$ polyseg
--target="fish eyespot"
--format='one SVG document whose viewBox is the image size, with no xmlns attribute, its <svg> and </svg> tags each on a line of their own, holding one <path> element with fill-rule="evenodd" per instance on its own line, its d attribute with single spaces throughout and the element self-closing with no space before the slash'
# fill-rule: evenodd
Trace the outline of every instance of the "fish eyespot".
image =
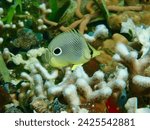
<svg viewBox="0 0 150 130">
<path fill-rule="evenodd" d="M 56 56 L 60 56 L 58 55 L 62 54 L 62 49 L 58 47 L 54 49 L 53 54 Z"/>
</svg>

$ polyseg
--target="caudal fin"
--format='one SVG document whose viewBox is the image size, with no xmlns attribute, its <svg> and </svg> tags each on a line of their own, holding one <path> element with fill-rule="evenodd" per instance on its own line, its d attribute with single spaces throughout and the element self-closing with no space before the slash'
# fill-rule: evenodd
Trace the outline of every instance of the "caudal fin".
<svg viewBox="0 0 150 130">
<path fill-rule="evenodd" d="M 88 45 L 92 52 L 92 58 L 96 57 L 96 56 L 100 55 L 100 51 L 95 49 L 96 48 L 93 48 L 89 43 Z"/>
</svg>

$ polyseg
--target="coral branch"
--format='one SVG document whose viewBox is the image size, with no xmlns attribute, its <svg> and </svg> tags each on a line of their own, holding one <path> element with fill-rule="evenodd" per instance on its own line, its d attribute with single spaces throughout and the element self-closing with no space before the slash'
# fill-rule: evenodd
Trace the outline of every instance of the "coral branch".
<svg viewBox="0 0 150 130">
<path fill-rule="evenodd" d="M 137 76 L 134 76 L 132 80 L 133 84 L 134 84 L 140 87 L 145 88 L 150 88 L 150 77 L 143 76 L 139 75 L 135 75 Z"/>
<path fill-rule="evenodd" d="M 143 6 L 122 6 L 110 5 L 112 6 L 107 6 L 108 10 L 111 11 L 117 12 L 130 11 L 142 11 L 143 10 Z"/>
<path fill-rule="evenodd" d="M 47 19 L 46 20 L 46 16 L 43 16 L 42 18 L 45 23 L 52 26 L 57 26 L 59 24 L 57 22 L 51 21 Z"/>
<path fill-rule="evenodd" d="M 63 25 L 59 27 L 60 30 L 64 32 L 68 31 L 75 28 L 79 25 L 79 31 L 83 34 L 86 29 L 87 31 L 87 25 L 93 17 L 94 18 L 98 16 L 98 13 L 94 11 L 93 7 L 92 9 L 93 3 L 93 1 L 89 1 L 86 7 L 86 8 L 89 13 L 90 14 L 82 14 L 80 8 L 82 2 L 81 0 L 77 0 L 77 8 L 75 14 L 76 12 L 76 15 L 79 19 L 72 23 L 66 27 Z M 58 26 L 59 24 L 59 23 L 48 20 L 46 17 L 47 13 L 45 5 L 44 7 L 45 8 L 40 8 L 42 14 L 41 18 L 45 24 L 47 24 L 51 26 Z M 43 7 L 43 5 L 41 6 Z M 44 28 L 46 28 L 45 26 Z"/>
<path fill-rule="evenodd" d="M 129 76 L 130 82 L 129 80 L 130 85 L 129 83 L 130 91 L 134 94 L 140 96 L 145 95 L 149 95 L 150 93 L 150 81 L 149 77 L 144 76 L 144 71 L 150 64 L 149 59 L 148 61 L 149 57 L 149 54 L 145 56 L 138 59 L 137 58 L 137 54 L 133 54 L 133 52 L 134 52 L 138 53 L 136 51 L 132 51 L 127 48 L 124 44 L 118 44 L 117 47 L 117 53 L 120 58 L 120 62 L 126 66 L 127 66 L 130 73 L 130 78 Z"/>
<path fill-rule="evenodd" d="M 81 23 L 79 27 L 79 31 L 83 34 L 84 34 L 84 31 L 87 30 L 87 25 L 91 19 L 99 15 L 97 14 L 99 13 L 96 13 L 92 14 L 88 14 L 83 17 L 83 21 Z"/>
<path fill-rule="evenodd" d="M 82 0 L 77 0 L 77 7 L 76 12 L 75 12 L 77 17 L 79 18 L 83 18 L 84 16 L 81 12 L 80 8 Z"/>
<path fill-rule="evenodd" d="M 89 1 L 86 6 L 87 11 L 91 14 L 95 13 L 95 9 L 94 11 L 93 6 L 94 2 L 93 1 Z"/>
<path fill-rule="evenodd" d="M 132 97 L 131 99 L 130 97 L 125 105 L 125 107 L 128 113 L 150 113 L 150 108 L 146 107 L 142 108 L 138 108 L 138 99 L 136 97 Z"/>
<path fill-rule="evenodd" d="M 77 27 L 83 20 L 84 19 L 79 19 L 81 20 L 77 20 L 69 25 L 70 26 L 64 27 L 66 26 L 61 26 L 60 29 L 61 31 L 66 32 L 71 30 Z"/>
</svg>

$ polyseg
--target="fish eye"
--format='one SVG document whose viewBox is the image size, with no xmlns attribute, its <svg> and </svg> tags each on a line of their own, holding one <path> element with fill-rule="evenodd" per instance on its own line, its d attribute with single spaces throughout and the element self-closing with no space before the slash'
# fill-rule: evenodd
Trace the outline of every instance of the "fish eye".
<svg viewBox="0 0 150 130">
<path fill-rule="evenodd" d="M 58 47 L 54 49 L 53 54 L 56 56 L 60 56 L 58 55 L 62 54 L 62 49 Z"/>
</svg>

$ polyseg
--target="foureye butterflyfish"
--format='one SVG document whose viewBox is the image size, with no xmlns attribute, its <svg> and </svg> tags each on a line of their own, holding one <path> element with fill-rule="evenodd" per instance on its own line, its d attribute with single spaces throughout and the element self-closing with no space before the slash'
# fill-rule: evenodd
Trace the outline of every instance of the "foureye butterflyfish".
<svg viewBox="0 0 150 130">
<path fill-rule="evenodd" d="M 78 65 L 83 64 L 87 62 L 92 58 L 100 54 L 100 52 L 95 49 L 85 41 L 84 37 L 78 32 L 74 30 L 69 32 L 64 32 L 58 35 L 52 40 L 48 46 L 48 47 L 45 54 L 45 60 L 48 61 L 51 66 L 59 68 L 64 67 L 70 65 Z"/>
</svg>

